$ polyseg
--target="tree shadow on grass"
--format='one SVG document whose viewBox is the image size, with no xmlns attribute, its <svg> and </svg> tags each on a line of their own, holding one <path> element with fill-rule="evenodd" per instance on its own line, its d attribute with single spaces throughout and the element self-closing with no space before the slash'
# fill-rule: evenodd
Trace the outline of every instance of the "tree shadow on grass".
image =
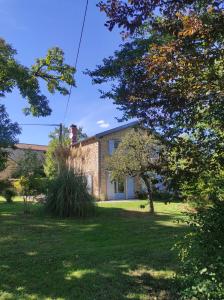
<svg viewBox="0 0 224 300">
<path fill-rule="evenodd" d="M 32 215 L 27 218 L 18 213 L 6 214 L 0 217 L 0 298 L 5 299 L 41 299 L 52 298 L 90 300 L 95 299 L 99 300 L 109 299 L 113 300 L 134 299 L 176 299 L 175 286 L 172 275 L 176 268 L 175 253 L 169 251 L 177 238 L 183 235 L 185 228 L 173 225 L 172 220 L 173 216 L 166 214 L 151 217 L 143 212 L 132 212 L 117 208 L 104 208 L 99 208 L 95 217 L 84 220 L 62 220 Z"/>
</svg>

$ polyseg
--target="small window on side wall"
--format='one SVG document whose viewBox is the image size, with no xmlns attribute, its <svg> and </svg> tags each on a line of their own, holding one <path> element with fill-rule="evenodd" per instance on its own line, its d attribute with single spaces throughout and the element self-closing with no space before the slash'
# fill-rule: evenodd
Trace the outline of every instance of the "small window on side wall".
<svg viewBox="0 0 224 300">
<path fill-rule="evenodd" d="M 120 142 L 120 140 L 114 140 L 114 149 L 115 151 L 118 147 Z"/>
<path fill-rule="evenodd" d="M 111 156 L 118 147 L 119 146 L 120 140 L 109 140 L 109 153 Z"/>
</svg>

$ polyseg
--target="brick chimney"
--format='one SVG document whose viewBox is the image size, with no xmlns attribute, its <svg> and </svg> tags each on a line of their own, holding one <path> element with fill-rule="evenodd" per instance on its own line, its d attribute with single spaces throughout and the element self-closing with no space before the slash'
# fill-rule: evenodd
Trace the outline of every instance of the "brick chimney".
<svg viewBox="0 0 224 300">
<path fill-rule="evenodd" d="M 76 142 L 77 144 L 78 139 L 77 137 L 78 133 L 78 129 L 76 125 L 72 124 L 70 127 L 70 131 L 69 129 L 70 133 L 71 145 L 72 147 Z"/>
</svg>

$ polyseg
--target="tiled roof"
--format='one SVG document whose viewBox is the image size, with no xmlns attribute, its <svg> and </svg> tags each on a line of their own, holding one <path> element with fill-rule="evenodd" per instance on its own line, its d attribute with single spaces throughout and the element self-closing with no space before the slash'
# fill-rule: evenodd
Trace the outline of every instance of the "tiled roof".
<svg viewBox="0 0 224 300">
<path fill-rule="evenodd" d="M 47 150 L 47 146 L 45 145 L 28 144 L 25 143 L 19 143 L 15 145 L 15 148 L 20 149 L 28 150 L 28 149 L 36 151 L 41 151 L 46 152 Z"/>
</svg>

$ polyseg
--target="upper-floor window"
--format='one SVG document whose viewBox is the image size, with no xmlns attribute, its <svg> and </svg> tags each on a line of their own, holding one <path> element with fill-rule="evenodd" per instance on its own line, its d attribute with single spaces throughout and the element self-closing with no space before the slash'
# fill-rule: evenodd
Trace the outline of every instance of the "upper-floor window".
<svg viewBox="0 0 224 300">
<path fill-rule="evenodd" d="M 111 156 L 118 147 L 119 146 L 120 140 L 109 140 L 109 153 Z"/>
<path fill-rule="evenodd" d="M 116 150 L 118 148 L 120 141 L 121 140 L 115 140 L 114 143 L 114 150 Z"/>
</svg>

